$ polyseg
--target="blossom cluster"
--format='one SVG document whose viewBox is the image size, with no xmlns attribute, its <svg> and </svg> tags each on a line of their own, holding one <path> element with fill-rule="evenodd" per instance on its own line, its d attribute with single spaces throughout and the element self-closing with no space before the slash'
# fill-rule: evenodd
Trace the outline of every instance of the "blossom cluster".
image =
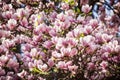
<svg viewBox="0 0 120 80">
<path fill-rule="evenodd" d="M 4 1 L 0 1 L 1 10 L 0 17 L 0 80 L 85 80 L 99 80 L 106 79 L 112 76 L 119 76 L 120 64 L 120 39 L 117 39 L 120 37 L 118 31 L 120 31 L 118 22 L 114 22 L 115 15 L 108 16 L 104 14 L 104 11 L 99 10 L 99 17 L 95 19 L 92 17 L 91 12 L 92 6 L 87 4 L 82 5 L 81 9 L 77 8 L 78 3 L 73 0 L 65 0 L 59 2 L 59 6 L 58 3 L 54 1 L 45 2 L 41 0 L 21 0 L 17 2 L 13 0 L 13 1 L 7 3 Z M 111 28 L 111 23 L 115 24 Z M 118 34 L 118 37 L 115 35 Z"/>
</svg>

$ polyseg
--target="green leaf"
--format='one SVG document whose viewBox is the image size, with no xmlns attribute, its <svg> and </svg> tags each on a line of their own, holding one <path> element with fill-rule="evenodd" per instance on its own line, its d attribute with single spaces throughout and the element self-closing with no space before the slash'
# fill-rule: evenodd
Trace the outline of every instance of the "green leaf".
<svg viewBox="0 0 120 80">
<path fill-rule="evenodd" d="M 42 75 L 48 75 L 49 73 L 41 70 L 37 68 L 33 68 L 32 72 L 34 73 L 38 73 Z"/>
<path fill-rule="evenodd" d="M 72 6 L 73 4 L 74 6 L 75 2 L 74 0 L 61 0 L 66 3 L 67 3 Z"/>
<path fill-rule="evenodd" d="M 75 1 L 74 0 L 70 0 L 69 5 L 73 6 L 75 3 Z"/>
<path fill-rule="evenodd" d="M 69 0 L 62 0 L 64 1 L 62 2 L 69 3 Z"/>
<path fill-rule="evenodd" d="M 81 12 L 79 8 L 75 6 L 74 9 L 75 12 L 80 13 L 81 13 Z"/>
</svg>

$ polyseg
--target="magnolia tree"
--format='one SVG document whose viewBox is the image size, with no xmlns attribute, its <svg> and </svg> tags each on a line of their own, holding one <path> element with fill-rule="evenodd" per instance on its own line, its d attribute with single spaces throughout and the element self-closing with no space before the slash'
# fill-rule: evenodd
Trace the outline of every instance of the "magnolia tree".
<svg viewBox="0 0 120 80">
<path fill-rule="evenodd" d="M 118 13 L 120 8 L 120 2 L 113 4 L 108 4 L 116 7 L 115 10 L 112 6 L 113 14 L 107 15 L 104 5 L 104 0 L 95 3 L 99 5 L 98 11 L 98 17 L 93 19 L 92 14 L 93 5 L 90 5 L 88 0 L 31 0 L 0 0 L 0 80 L 107 80 L 110 78 L 113 80 L 120 79 L 120 32 L 119 34 L 120 28 L 120 19 L 116 12 Z"/>
</svg>

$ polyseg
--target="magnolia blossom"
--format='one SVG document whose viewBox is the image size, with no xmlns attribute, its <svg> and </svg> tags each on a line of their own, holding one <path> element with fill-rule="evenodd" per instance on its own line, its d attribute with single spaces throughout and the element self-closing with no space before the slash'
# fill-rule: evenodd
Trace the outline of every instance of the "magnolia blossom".
<svg viewBox="0 0 120 80">
<path fill-rule="evenodd" d="M 89 63 L 88 64 L 87 70 L 88 69 L 89 70 L 93 70 L 95 68 L 95 64 L 91 62 Z"/>
<path fill-rule="evenodd" d="M 57 33 L 55 29 L 51 29 L 49 32 L 49 35 L 53 37 L 53 36 L 57 36 Z"/>
<path fill-rule="evenodd" d="M 64 13 L 61 13 L 57 15 L 57 19 L 59 19 L 59 20 L 64 22 L 67 17 L 66 16 Z"/>
<path fill-rule="evenodd" d="M 95 7 L 89 6 L 88 2 L 91 1 L 90 4 L 91 5 L 93 1 L 91 0 L 52 0 L 4 0 L 0 1 L 0 58 L 0 80 L 84 80 L 82 79 L 91 80 L 104 80 L 112 77 L 116 78 L 116 75 L 119 79 L 120 75 L 118 75 L 120 59 L 120 45 L 119 34 L 120 30 L 119 23 L 119 19 L 118 15 L 116 11 L 119 11 L 114 4 L 111 3 L 114 0 L 110 1 L 110 7 L 98 2 L 96 3 L 100 5 L 97 11 L 98 16 L 94 18 L 91 14 L 91 12 L 94 16 L 94 11 Z M 106 11 L 108 7 L 116 8 L 115 9 L 111 16 L 106 14 L 110 13 Z M 104 3 L 107 3 L 105 2 L 101 1 Z M 109 9 L 112 10 L 114 9 Z"/>
<path fill-rule="evenodd" d="M 45 64 L 41 65 L 40 65 L 37 67 L 41 70 L 46 71 L 48 68 L 49 67 Z"/>
<path fill-rule="evenodd" d="M 16 75 L 20 76 L 18 77 L 24 78 L 27 74 L 28 73 L 24 70 Z"/>
<path fill-rule="evenodd" d="M 96 19 L 92 19 L 91 21 L 90 19 L 90 25 L 94 28 L 96 28 L 98 25 L 98 21 Z"/>
<path fill-rule="evenodd" d="M 7 56 L 3 55 L 0 57 L 0 59 L 1 65 L 5 65 L 5 64 L 9 59 Z"/>
<path fill-rule="evenodd" d="M 35 31 L 38 33 L 47 31 L 46 28 L 47 28 L 46 24 L 43 23 L 35 27 Z"/>
<path fill-rule="evenodd" d="M 28 23 L 27 18 L 24 17 L 20 22 L 22 26 L 27 27 L 28 25 Z"/>
<path fill-rule="evenodd" d="M 5 74 L 5 70 L 4 69 L 3 70 L 1 66 L 0 68 L 0 76 L 4 75 Z"/>
<path fill-rule="evenodd" d="M 81 10 L 85 13 L 89 13 L 92 7 L 92 6 L 87 5 L 89 4 L 84 4 L 86 5 L 83 5 Z"/>
<path fill-rule="evenodd" d="M 68 69 L 74 74 L 75 74 L 78 68 L 78 66 L 74 65 L 70 66 L 68 66 Z"/>
<path fill-rule="evenodd" d="M 23 17 L 27 15 L 29 15 L 28 11 L 22 8 L 21 9 L 17 9 L 16 13 L 19 18 Z"/>
<path fill-rule="evenodd" d="M 95 38 L 93 36 L 89 35 L 87 36 L 86 36 L 82 38 L 80 38 L 80 43 L 81 41 L 82 45 L 87 46 L 91 43 L 93 42 L 94 44 Z"/>
<path fill-rule="evenodd" d="M 93 29 L 92 26 L 85 26 L 84 31 L 85 34 L 89 34 L 92 33 Z"/>
<path fill-rule="evenodd" d="M 88 4 L 89 0 L 80 0 L 80 3 L 81 5 Z"/>
<path fill-rule="evenodd" d="M 14 19 L 9 19 L 7 25 L 7 27 L 11 30 L 13 30 L 17 25 L 17 21 Z"/>
<path fill-rule="evenodd" d="M 52 54 L 52 56 L 56 58 L 60 58 L 64 56 L 63 54 L 56 52 L 58 51 L 53 51 Z"/>
<path fill-rule="evenodd" d="M 2 43 L 4 47 L 9 49 L 9 48 L 14 46 L 15 45 L 14 41 L 11 41 L 8 39 L 5 40 L 4 39 Z"/>
<path fill-rule="evenodd" d="M 3 12 L 2 15 L 4 18 L 10 19 L 12 16 L 12 11 L 5 11 L 7 12 Z"/>
<path fill-rule="evenodd" d="M 59 61 L 57 65 L 56 66 L 61 69 L 67 69 L 66 63 L 62 61 Z"/>
<path fill-rule="evenodd" d="M 103 69 L 107 68 L 108 66 L 108 62 L 104 61 L 103 60 L 100 64 L 100 65 L 102 68 Z"/>
<path fill-rule="evenodd" d="M 81 23 L 84 22 L 85 18 L 83 15 L 83 18 L 80 14 L 77 18 L 77 22 Z"/>
<path fill-rule="evenodd" d="M 50 41 L 45 41 L 43 44 L 43 45 L 45 48 L 50 49 L 52 46 L 54 44 Z"/>
<path fill-rule="evenodd" d="M 51 67 L 53 67 L 55 63 L 53 63 L 55 62 L 51 59 L 48 60 L 48 65 Z"/>
<path fill-rule="evenodd" d="M 31 52 L 31 57 L 37 57 L 38 55 L 38 50 L 35 48 L 31 49 L 31 50 L 30 54 Z"/>
<path fill-rule="evenodd" d="M 62 4 L 62 9 L 67 10 L 69 9 L 69 5 L 66 3 L 62 3 L 61 6 Z"/>
<path fill-rule="evenodd" d="M 14 68 L 14 69 L 19 67 L 19 66 L 18 62 L 13 60 L 14 59 L 10 59 L 7 64 L 7 67 Z"/>
</svg>

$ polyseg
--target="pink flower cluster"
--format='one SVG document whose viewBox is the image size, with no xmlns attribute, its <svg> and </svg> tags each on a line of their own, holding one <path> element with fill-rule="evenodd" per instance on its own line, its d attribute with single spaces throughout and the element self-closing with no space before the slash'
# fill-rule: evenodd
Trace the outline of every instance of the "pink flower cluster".
<svg viewBox="0 0 120 80">
<path fill-rule="evenodd" d="M 41 0 L 28 0 L 25 4 L 23 0 L 19 0 L 22 2 L 16 2 L 16 6 L 19 5 L 25 5 L 25 7 L 19 7 L 19 6 L 15 8 L 15 4 L 11 3 L 8 4 L 0 0 L 0 3 L 3 5 L 0 8 L 3 11 L 0 14 L 2 17 L 2 21 L 0 18 L 0 80 L 37 80 L 59 80 L 57 79 L 64 80 L 81 80 L 85 79 L 90 80 L 101 80 L 111 76 L 116 75 L 119 70 L 120 58 L 120 45 L 118 40 L 116 36 L 117 30 L 118 32 L 118 27 L 112 28 L 108 24 L 112 22 L 107 21 L 109 20 L 102 21 L 99 16 L 98 19 L 93 19 L 91 15 L 89 14 L 92 8 L 93 7 L 82 2 L 81 12 L 75 12 L 74 8 L 77 4 L 72 5 L 63 1 L 59 2 L 60 7 L 56 6 L 56 2 L 47 1 L 50 3 L 45 2 Z M 102 16 L 102 12 L 98 15 Z M 117 26 L 117 23 L 114 24 Z"/>
</svg>

